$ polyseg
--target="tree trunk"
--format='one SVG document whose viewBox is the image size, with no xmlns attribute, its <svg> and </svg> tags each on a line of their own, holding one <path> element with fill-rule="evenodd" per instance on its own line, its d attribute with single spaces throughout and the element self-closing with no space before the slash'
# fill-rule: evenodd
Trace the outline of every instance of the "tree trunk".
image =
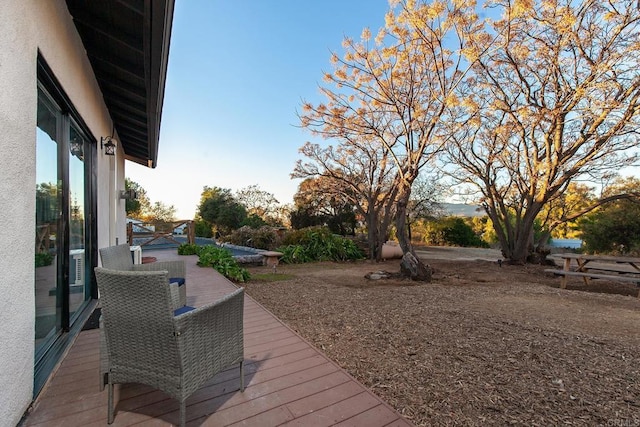
<svg viewBox="0 0 640 427">
<path fill-rule="evenodd" d="M 529 262 L 545 265 L 548 264 L 554 264 L 547 260 L 547 256 L 550 254 L 550 250 L 547 246 L 551 234 L 550 231 L 544 231 L 536 243 L 534 250 L 532 255 L 530 255 Z"/>
<path fill-rule="evenodd" d="M 369 258 L 372 261 L 380 261 L 381 257 L 381 250 L 382 246 L 381 237 L 381 227 L 379 215 L 375 210 L 369 210 L 366 214 L 366 220 L 368 232 L 368 236 Z"/>
<path fill-rule="evenodd" d="M 512 241 L 507 243 L 507 250 L 503 248 L 502 252 L 508 263 L 516 265 L 525 265 L 531 252 L 529 243 L 530 241 L 528 233 L 524 234 L 520 232 L 517 237 L 513 235 Z"/>
<path fill-rule="evenodd" d="M 377 243 L 377 224 L 368 223 L 368 227 L 367 240 L 369 251 L 369 260 L 373 260 L 377 259 L 378 246 Z"/>
<path fill-rule="evenodd" d="M 385 239 L 386 228 L 388 228 L 380 217 L 378 212 L 368 212 L 366 216 L 367 220 L 367 243 L 369 251 L 369 260 L 378 262 L 382 260 L 382 249 Z"/>
<path fill-rule="evenodd" d="M 406 212 L 409 193 L 404 198 L 397 203 L 396 220 L 396 232 L 399 244 L 403 252 L 403 256 L 400 267 L 401 269 L 401 274 L 414 280 L 429 282 L 431 281 L 432 271 L 429 265 L 423 263 L 415 254 L 408 234 L 407 225 L 407 212 Z"/>
<path fill-rule="evenodd" d="M 540 253 L 549 251 L 548 250 L 547 245 L 549 240 L 551 236 L 551 232 L 549 231 L 544 231 L 540 237 L 537 243 L 537 252 L 541 252 Z"/>
<path fill-rule="evenodd" d="M 406 208 L 407 204 L 403 201 L 399 201 L 397 205 L 396 220 L 396 235 L 400 246 L 404 254 L 408 253 L 413 252 L 413 248 L 410 240 L 408 236 L 406 218 Z"/>
<path fill-rule="evenodd" d="M 400 267 L 402 275 L 411 279 L 411 280 L 429 282 L 431 281 L 432 274 L 432 270 L 428 265 L 423 263 L 412 253 L 408 252 L 403 255 Z"/>
<path fill-rule="evenodd" d="M 512 226 L 511 234 L 509 237 L 511 241 L 510 245 L 511 251 L 510 263 L 515 264 L 521 265 L 526 263 L 526 259 L 528 254 L 528 245 L 529 237 L 528 233 L 524 233 L 522 229 L 522 224 L 518 222 L 517 218 L 514 220 L 516 224 Z"/>
<path fill-rule="evenodd" d="M 516 220 L 507 225 L 506 222 L 512 220 L 499 215 L 497 209 L 489 210 L 489 215 L 493 223 L 501 248 L 502 254 L 508 264 L 522 265 L 532 261 L 537 261 L 531 256 L 534 252 L 534 242 L 533 235 L 535 218 L 540 209 L 537 205 L 536 209 L 530 208 L 520 220 Z"/>
</svg>

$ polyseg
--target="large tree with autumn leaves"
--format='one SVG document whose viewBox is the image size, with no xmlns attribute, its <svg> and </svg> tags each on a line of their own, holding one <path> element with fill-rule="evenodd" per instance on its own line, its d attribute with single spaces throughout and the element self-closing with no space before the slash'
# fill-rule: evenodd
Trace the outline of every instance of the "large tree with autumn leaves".
<svg viewBox="0 0 640 427">
<path fill-rule="evenodd" d="M 535 219 L 546 215 L 553 206 L 563 203 L 563 198 L 572 183 L 580 179 L 597 180 L 635 161 L 640 124 L 640 9 L 636 1 L 498 0 L 489 3 L 501 17 L 493 21 L 486 34 L 494 39 L 490 49 L 469 58 L 474 65 L 468 102 L 475 105 L 474 117 L 464 129 L 459 128 L 447 149 L 450 161 L 459 166 L 455 175 L 460 182 L 473 187 L 482 195 L 480 200 L 492 221 L 505 257 L 515 263 L 524 263 L 534 248 L 533 227 Z M 606 202 L 620 198 L 635 197 L 631 194 L 616 194 L 612 196 L 586 201 L 569 215 L 557 218 L 549 225 L 558 225 L 585 213 Z"/>
<path fill-rule="evenodd" d="M 384 218 L 394 218 L 398 240 L 405 256 L 403 266 L 412 277 L 429 280 L 431 270 L 417 260 L 407 234 L 406 213 L 413 183 L 422 169 L 431 165 L 455 131 L 455 126 L 462 126 L 469 117 L 448 106 L 459 103 L 459 96 L 464 95 L 463 82 L 469 65 L 462 53 L 479 44 L 478 37 L 485 37 L 475 10 L 475 2 L 468 1 L 423 3 L 407 0 L 391 2 L 384 26 L 373 39 L 369 29 L 364 29 L 360 42 L 346 37 L 343 44 L 344 55 L 332 54 L 333 71 L 325 74 L 325 85 L 320 88 L 328 101 L 318 104 L 304 103 L 300 123 L 314 134 L 336 141 L 337 146 L 324 148 L 317 144 L 306 144 L 301 150 L 308 160 L 297 164 L 293 177 L 323 176 L 346 184 L 352 194 L 367 194 L 371 197 L 363 204 L 368 228 L 375 247 L 380 248 L 389 223 Z"/>
<path fill-rule="evenodd" d="M 625 193 L 594 200 L 570 214 L 553 218 L 547 214 L 560 203 L 570 185 L 582 179 L 597 180 L 635 162 L 640 112 L 640 10 L 636 1 L 508 0 L 487 1 L 487 20 L 478 20 L 476 2 L 393 0 L 385 24 L 373 42 L 367 29 L 358 43 L 346 38 L 344 56 L 333 55 L 334 72 L 325 74 L 326 86 L 320 87 L 328 102 L 315 105 L 305 103 L 300 123 L 314 133 L 336 141 L 336 148 L 307 143 L 301 151 L 310 160 L 298 163 L 294 177 L 324 176 L 348 182 L 354 187 L 375 183 L 381 215 L 393 214 L 400 244 L 405 254 L 412 254 L 405 221 L 412 185 L 421 170 L 445 152 L 447 169 L 452 177 L 475 192 L 492 221 L 505 258 L 515 263 L 524 263 L 534 247 L 533 224 L 544 215 L 550 230 L 613 199 L 635 197 Z M 384 223 L 379 216 L 368 218 L 368 226 Z M 354 175 L 352 166 L 363 166 Z"/>
</svg>

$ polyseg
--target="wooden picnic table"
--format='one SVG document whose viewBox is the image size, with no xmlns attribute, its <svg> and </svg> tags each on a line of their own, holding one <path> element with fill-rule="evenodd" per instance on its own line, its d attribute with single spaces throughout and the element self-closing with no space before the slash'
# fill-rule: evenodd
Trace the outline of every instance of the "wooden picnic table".
<svg viewBox="0 0 640 427">
<path fill-rule="evenodd" d="M 634 257 L 615 256 L 595 255 L 588 255 L 572 253 L 555 254 L 554 256 L 563 259 L 563 270 L 552 269 L 544 270 L 562 276 L 560 287 L 565 290 L 568 276 L 573 276 L 582 277 L 587 286 L 590 279 L 605 279 L 614 281 L 633 282 L 640 286 L 640 257 Z M 575 264 L 575 268 L 571 267 Z"/>
</svg>

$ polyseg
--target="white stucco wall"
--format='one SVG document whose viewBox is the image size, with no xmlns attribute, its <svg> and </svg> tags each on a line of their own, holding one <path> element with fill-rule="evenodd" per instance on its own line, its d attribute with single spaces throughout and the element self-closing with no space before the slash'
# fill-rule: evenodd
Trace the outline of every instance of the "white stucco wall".
<svg viewBox="0 0 640 427">
<path fill-rule="evenodd" d="M 125 199 L 120 199 L 119 196 L 120 192 L 125 190 L 125 166 L 124 153 L 119 147 L 117 155 L 118 156 L 117 169 L 115 175 L 116 179 L 115 214 L 115 230 L 117 239 L 116 242 L 111 242 L 111 244 L 122 244 L 127 242 L 126 226 L 126 203 Z"/>
<path fill-rule="evenodd" d="M 123 188 L 124 171 L 116 175 L 119 181 L 110 186 L 110 162 L 116 162 L 122 171 L 125 163 L 120 151 L 118 158 L 109 158 L 99 149 L 100 137 L 111 134 L 111 122 L 79 37 L 63 0 L 3 0 L 0 16 L 0 130 L 0 204 L 2 211 L 0 233 L 0 289 L 2 305 L 0 312 L 0 426 L 15 426 L 32 401 L 34 365 L 34 253 L 35 231 L 35 163 L 37 88 L 37 55 L 39 50 L 77 110 L 98 140 L 98 243 L 99 247 L 109 245 L 109 229 L 115 225 L 115 219 L 108 215 L 110 203 L 116 196 L 108 193 L 110 188 Z M 124 239 L 124 229 L 114 233 Z M 123 211 L 116 222 L 125 222 Z"/>
<path fill-rule="evenodd" d="M 98 240 L 98 246 L 99 248 L 127 242 L 126 227 L 126 205 L 125 200 L 119 198 L 120 191 L 125 190 L 125 161 L 123 149 L 119 145 L 116 150 L 116 155 L 112 157 L 99 153 L 99 157 L 103 157 L 104 176 L 105 178 L 98 183 L 98 195 L 109 195 L 105 197 L 99 197 L 97 210 L 101 213 L 98 217 L 98 229 L 109 230 L 104 233 L 99 233 Z"/>
<path fill-rule="evenodd" d="M 0 288 L 2 307 L 0 311 L 0 412 L 0 425 L 12 426 L 16 424 L 31 400 L 33 378 L 34 326 L 34 270 L 33 261 L 35 234 L 35 165 L 36 111 L 37 93 L 35 89 L 36 61 L 27 58 L 29 52 L 33 52 L 36 38 L 32 22 L 28 22 L 18 1 L 3 5 L 0 26 L 0 118 L 0 204 L 2 208 L 2 225 L 0 232 Z"/>
</svg>

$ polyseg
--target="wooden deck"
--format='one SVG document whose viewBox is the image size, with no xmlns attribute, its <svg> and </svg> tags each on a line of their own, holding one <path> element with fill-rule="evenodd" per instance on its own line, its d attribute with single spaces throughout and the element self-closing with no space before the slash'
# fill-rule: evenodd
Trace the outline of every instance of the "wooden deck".
<svg viewBox="0 0 640 427">
<path fill-rule="evenodd" d="M 252 299 L 246 296 L 244 320 L 245 364 L 245 392 L 239 392 L 239 369 L 235 367 L 219 374 L 187 400 L 187 423 L 192 426 L 272 426 L 284 424 L 294 426 L 412 426 L 390 407 Z M 91 330 L 82 332 L 35 403 L 33 409 L 24 421 L 23 426 L 106 426 L 107 404 L 107 391 L 99 388 L 99 330 Z M 146 386 L 135 384 L 115 386 L 116 416 L 113 426 L 149 426 L 177 424 L 179 415 L 178 403 L 163 393 Z M 214 301 L 232 289 L 234 285 L 212 270 L 197 267 L 195 256 L 183 257 L 187 263 L 188 305 L 198 306 Z M 143 256 L 153 256 L 159 259 L 177 258 L 175 250 L 145 252 Z"/>
</svg>

